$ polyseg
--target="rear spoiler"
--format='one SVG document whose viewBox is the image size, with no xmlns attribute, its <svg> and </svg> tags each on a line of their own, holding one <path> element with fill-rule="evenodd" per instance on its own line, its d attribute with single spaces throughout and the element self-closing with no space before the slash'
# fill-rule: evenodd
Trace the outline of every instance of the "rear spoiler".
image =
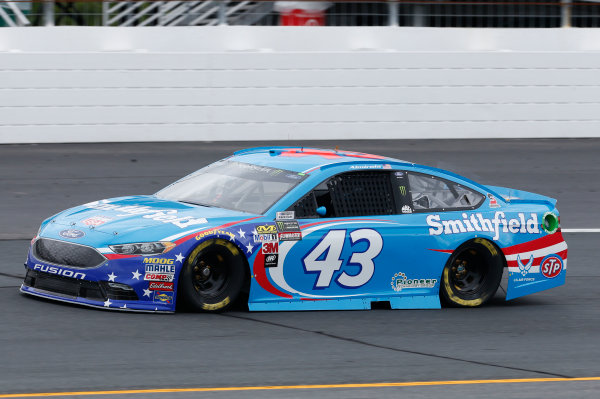
<svg viewBox="0 0 600 399">
<path fill-rule="evenodd" d="M 510 203 L 537 204 L 541 204 L 546 205 L 553 209 L 556 207 L 557 200 L 553 198 L 538 194 L 509 188 L 494 186 L 486 186 L 492 193 L 496 193 L 502 197 L 505 201 Z"/>
</svg>

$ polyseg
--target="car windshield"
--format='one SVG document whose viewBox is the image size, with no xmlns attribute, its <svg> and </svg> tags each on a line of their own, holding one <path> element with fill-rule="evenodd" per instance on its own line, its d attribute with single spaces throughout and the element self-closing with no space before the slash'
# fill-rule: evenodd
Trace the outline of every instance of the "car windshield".
<svg viewBox="0 0 600 399">
<path fill-rule="evenodd" d="M 156 193 L 158 198 L 199 205 L 224 208 L 252 213 L 262 214 L 284 195 L 305 178 L 304 174 L 286 170 L 232 161 L 219 161 L 185 177 Z"/>
</svg>

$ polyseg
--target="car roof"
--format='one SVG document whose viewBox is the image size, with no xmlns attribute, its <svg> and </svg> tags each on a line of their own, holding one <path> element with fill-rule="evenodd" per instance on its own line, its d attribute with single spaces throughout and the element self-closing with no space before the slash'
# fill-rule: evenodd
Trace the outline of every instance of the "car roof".
<svg viewBox="0 0 600 399">
<path fill-rule="evenodd" d="M 302 172 L 306 173 L 323 166 L 345 163 L 371 163 L 375 162 L 388 163 L 410 163 L 398 159 L 365 153 L 332 149 L 324 149 L 308 147 L 278 146 L 271 147 L 259 147 L 236 151 L 231 159 L 236 161 L 259 165 L 279 168 L 297 172 Z"/>
</svg>

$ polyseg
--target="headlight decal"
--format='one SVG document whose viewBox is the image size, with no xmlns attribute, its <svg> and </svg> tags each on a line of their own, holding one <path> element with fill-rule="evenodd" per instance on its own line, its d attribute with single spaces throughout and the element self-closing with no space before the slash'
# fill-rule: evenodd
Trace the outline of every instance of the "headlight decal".
<svg viewBox="0 0 600 399">
<path fill-rule="evenodd" d="M 109 247 L 114 253 L 122 255 L 158 255 L 163 254 L 169 251 L 177 245 L 171 242 L 165 241 L 161 241 L 159 242 L 133 243 L 114 245 L 110 245 Z"/>
</svg>

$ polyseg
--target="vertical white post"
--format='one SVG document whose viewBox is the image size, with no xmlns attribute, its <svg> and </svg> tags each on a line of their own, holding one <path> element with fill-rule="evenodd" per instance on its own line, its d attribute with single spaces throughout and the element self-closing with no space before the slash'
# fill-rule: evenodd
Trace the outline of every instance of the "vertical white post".
<svg viewBox="0 0 600 399">
<path fill-rule="evenodd" d="M 54 1 L 52 0 L 44 0 L 43 6 L 44 24 L 46 26 L 53 26 L 55 25 L 54 18 Z"/>
<path fill-rule="evenodd" d="M 397 1 L 393 0 L 388 0 L 388 26 L 397 26 L 399 25 L 398 20 L 398 13 L 399 5 Z"/>
<path fill-rule="evenodd" d="M 573 25 L 571 23 L 572 5 L 572 0 L 561 0 L 561 27 L 565 28 L 569 28 Z"/>
<path fill-rule="evenodd" d="M 219 2 L 218 15 L 218 25 L 227 25 L 227 18 L 226 13 L 227 7 L 226 2 L 227 4 L 227 0 L 220 0 Z"/>
<path fill-rule="evenodd" d="M 414 9 L 413 22 L 413 26 L 418 27 L 423 27 L 425 24 L 425 9 L 423 5 L 415 5 Z"/>
<path fill-rule="evenodd" d="M 108 12 L 109 6 L 109 5 L 107 1 L 102 1 L 102 26 L 107 26 L 109 18 Z"/>
</svg>

